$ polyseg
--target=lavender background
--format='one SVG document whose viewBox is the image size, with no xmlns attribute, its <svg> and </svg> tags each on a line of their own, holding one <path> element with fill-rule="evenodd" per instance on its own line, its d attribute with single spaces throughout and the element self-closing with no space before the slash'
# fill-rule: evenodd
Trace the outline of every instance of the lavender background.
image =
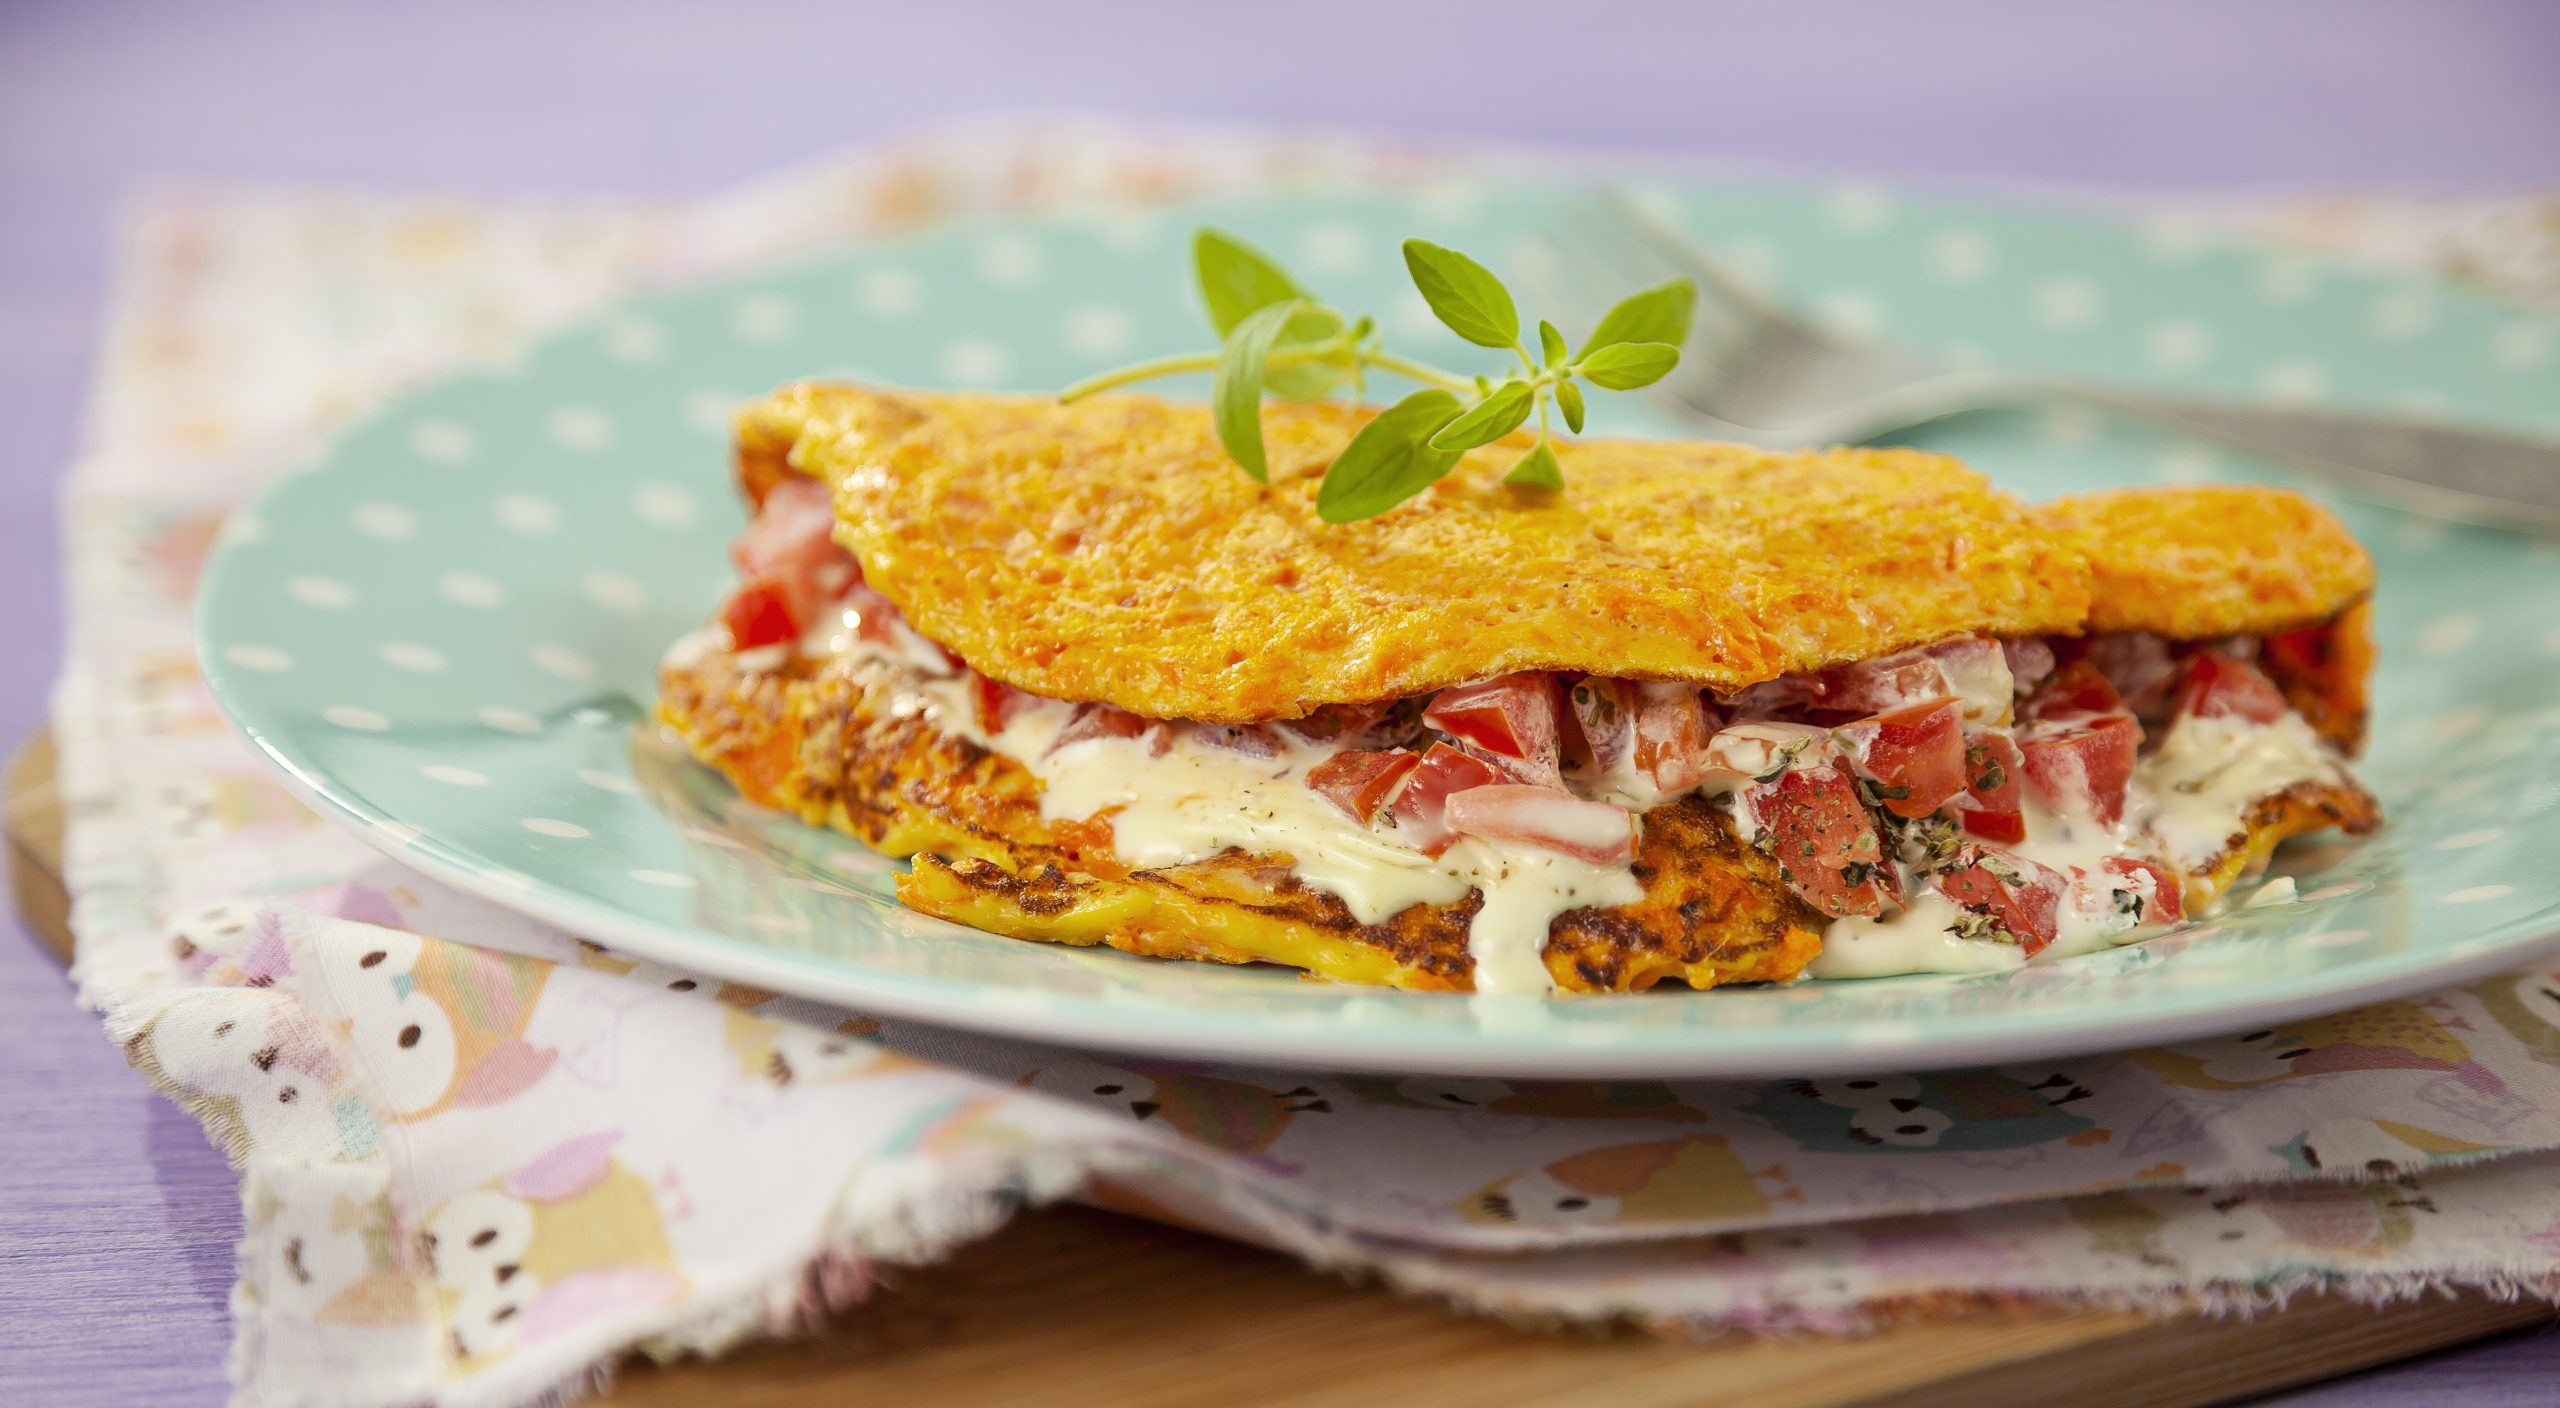
<svg viewBox="0 0 2560 1408">
<path fill-rule="evenodd" d="M 1305 123 L 1437 136 L 1621 145 L 1893 178 L 2018 181 L 2137 191 L 2379 185 L 2449 192 L 2560 188 L 2560 6 L 2527 0 L 2162 0 L 2106 8 L 2006 0 L 1749 3 L 1298 0 L 1270 4 L 937 0 L 888 5 L 768 0 L 646 5 L 593 0 L 466 0 L 429 7 L 288 0 L 0 3 L 0 603 L 0 745 L 36 727 L 60 649 L 54 485 L 75 446 L 119 199 L 150 180 L 267 181 L 511 193 L 692 196 L 843 145 L 973 114 L 1038 109 Z M 231 1177 L 189 1118 L 142 1089 L 33 941 L 0 917 L 0 1403 L 217 1403 L 236 1205 Z M 2541 1403 L 2560 1364 L 2560 1336 L 2533 1332 L 2300 1394 L 2291 1405 Z"/>
</svg>

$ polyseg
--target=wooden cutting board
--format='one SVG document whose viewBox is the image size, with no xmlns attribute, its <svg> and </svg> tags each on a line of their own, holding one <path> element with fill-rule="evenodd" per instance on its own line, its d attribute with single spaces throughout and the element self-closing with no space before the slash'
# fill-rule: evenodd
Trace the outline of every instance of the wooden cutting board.
<svg viewBox="0 0 2560 1408">
<path fill-rule="evenodd" d="M 1864 1338 L 1666 1340 L 1635 1332 L 1522 1329 L 1315 1273 L 1282 1256 L 1145 1221 L 1077 1207 L 1023 1213 L 999 1233 L 932 1267 L 908 1271 L 820 1338 L 748 1347 L 714 1361 L 625 1368 L 606 1398 L 621 1404 L 758 1408 L 825 1402 L 987 1402 L 1098 1405 L 1448 1403 L 1605 1404 L 1612 1408 L 1732 1401 L 1758 1408 L 1982 1408 L 2068 1399 L 2078 1408 L 2219 1404 L 2554 1318 L 2550 1308 L 2466 1296 L 2378 1310 L 2319 1296 L 2247 1322 L 2103 1312 L 1974 1313 L 1919 1321 Z M 33 929 L 66 958 L 70 944 L 52 744 L 41 735 L 19 750 L 7 769 L 6 812 L 13 891 Z"/>
</svg>

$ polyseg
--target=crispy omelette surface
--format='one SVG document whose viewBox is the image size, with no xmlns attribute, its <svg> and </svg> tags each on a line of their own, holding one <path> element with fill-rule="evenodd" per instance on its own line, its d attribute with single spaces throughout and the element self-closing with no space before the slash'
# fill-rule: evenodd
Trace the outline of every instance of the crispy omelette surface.
<svg viewBox="0 0 2560 1408">
<path fill-rule="evenodd" d="M 1721 691 L 1959 635 L 2147 631 L 2178 642 L 2267 635 L 2266 671 L 2319 732 L 2349 751 L 2362 736 L 2372 562 L 2332 516 L 2302 497 L 2265 489 L 2127 490 L 2025 508 L 1950 459 L 1899 450 L 1776 455 L 1729 446 L 1600 440 L 1575 444 L 1567 496 L 1521 494 L 1472 462 L 1418 500 L 1366 524 L 1324 525 L 1312 512 L 1315 481 L 1368 413 L 1318 405 L 1266 411 L 1272 483 L 1257 486 L 1227 463 L 1203 411 L 1131 396 L 1080 403 L 805 385 L 786 388 L 741 415 L 737 469 L 751 500 L 794 473 L 834 488 L 839 538 L 914 626 L 991 677 L 1048 698 L 1105 702 L 1145 717 L 1227 722 L 1296 718 L 1326 703 L 1369 703 L 1528 668 L 1691 681 Z M 1338 980 L 1426 989 L 1471 989 L 1468 931 L 1481 900 L 1413 905 L 1375 925 L 1297 879 L 1289 856 L 1236 853 L 1136 870 L 1116 858 L 1110 820 L 1044 821 L 1036 778 L 1021 763 L 891 706 L 892 670 L 876 657 L 796 658 L 780 669 L 745 669 L 728 653 L 699 653 L 662 670 L 662 717 L 748 797 L 916 860 L 899 893 L 915 909 L 1003 935 L 1218 962 L 1272 961 Z M 1798 898 L 1725 812 L 1692 795 L 1646 812 L 1634 865 L 1640 902 L 1568 911 L 1553 923 L 1544 964 L 1560 991 L 1595 992 L 1790 979 L 1819 951 L 1827 918 Z M 2373 799 L 2353 784 L 2305 783 L 2254 804 L 2218 859 L 2187 877 L 2190 906 L 2220 895 L 2290 835 L 2377 824 Z"/>
</svg>

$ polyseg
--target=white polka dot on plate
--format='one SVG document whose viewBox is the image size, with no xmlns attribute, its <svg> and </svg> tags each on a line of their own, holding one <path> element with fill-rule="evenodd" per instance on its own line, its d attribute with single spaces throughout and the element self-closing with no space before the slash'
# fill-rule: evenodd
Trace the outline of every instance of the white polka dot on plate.
<svg viewBox="0 0 2560 1408">
<path fill-rule="evenodd" d="M 978 248 L 976 262 L 980 277 L 990 284 L 1011 288 L 1026 286 L 1038 278 L 1046 265 L 1045 255 L 1038 243 L 1018 235 L 1005 235 L 988 240 Z"/>
<path fill-rule="evenodd" d="M 292 669 L 293 659 L 281 649 L 261 644 L 241 643 L 226 647 L 223 651 L 223 658 L 230 663 L 246 669 L 267 673 L 282 673 Z"/>
<path fill-rule="evenodd" d="M 540 496 L 521 493 L 512 493 L 499 496 L 494 505 L 495 516 L 500 525 L 516 533 L 534 536 L 546 536 L 556 531 L 560 515 L 557 506 Z"/>
<path fill-rule="evenodd" d="M 2143 221 L 2140 233 L 2144 247 L 2158 262 L 2174 266 L 2191 262 L 2205 251 L 2211 244 L 2210 230 L 2201 218 L 2190 212 L 2160 212 Z"/>
<path fill-rule="evenodd" d="M 1783 253 L 1775 241 L 1761 236 L 1745 236 L 1729 240 L 1721 249 L 1729 274 L 1750 287 L 1765 289 L 1774 283 L 1784 263 Z"/>
<path fill-rule="evenodd" d="M 384 541 L 404 541 L 416 536 L 417 520 L 413 511 L 404 506 L 386 502 L 374 501 L 357 504 L 350 512 L 350 521 L 355 531 L 364 536 Z"/>
<path fill-rule="evenodd" d="M 420 767 L 419 772 L 428 779 L 451 785 L 476 787 L 487 785 L 489 780 L 486 775 L 472 769 L 450 764 L 431 764 Z"/>
<path fill-rule="evenodd" d="M 2503 830 L 2491 828 L 2467 831 L 2448 836 L 2436 843 L 2434 850 L 2454 850 L 2469 849 L 2492 843 L 2503 836 Z"/>
<path fill-rule="evenodd" d="M 2546 632 L 2540 640 L 2541 651 L 2546 655 L 2560 657 L 2560 626 L 2555 626 Z"/>
<path fill-rule="evenodd" d="M 506 598 L 505 590 L 498 582 L 481 574 L 462 571 L 441 573 L 437 582 L 437 593 L 449 603 L 475 609 L 493 609 L 503 604 Z"/>
<path fill-rule="evenodd" d="M 463 462 L 471 458 L 477 450 L 476 436 L 468 427 L 450 420 L 430 419 L 412 425 L 407 438 L 410 451 L 420 459 L 447 464 Z"/>
<path fill-rule="evenodd" d="M 361 732 L 381 732 L 389 729 L 390 721 L 382 714 L 373 710 L 351 706 L 329 706 L 320 710 L 321 718 L 335 726 Z"/>
<path fill-rule="evenodd" d="M 665 330 L 656 324 L 642 319 L 625 317 L 612 320 L 602 329 L 601 342 L 607 357 L 626 364 L 639 364 L 657 361 L 667 350 L 669 339 Z"/>
<path fill-rule="evenodd" d="M 872 270 L 857 281 L 854 292 L 855 303 L 864 311 L 881 318 L 902 318 L 913 314 L 923 303 L 923 285 L 911 271 L 895 268 Z"/>
<path fill-rule="evenodd" d="M 2175 319 L 2155 324 L 2145 335 L 2145 356 L 2153 366 L 2169 371 L 2187 370 L 2201 364 L 2212 354 L 2213 340 L 2210 328 L 2194 319 Z"/>
<path fill-rule="evenodd" d="M 1486 193 L 1479 183 L 1460 177 L 1442 177 L 1426 181 L 1412 191 L 1411 202 L 1417 211 L 1434 221 L 1457 222 L 1469 218 L 1483 205 Z"/>
<path fill-rule="evenodd" d="M 2039 427 L 2039 437 L 2048 444 L 2065 447 L 2084 445 L 2095 439 L 2100 424 L 2098 415 L 2087 407 L 2065 404 L 2053 406 L 2042 416 Z"/>
<path fill-rule="evenodd" d="M 965 387 L 983 386 L 1003 380 L 1011 368 L 1011 356 L 998 344 L 982 339 L 962 339 L 948 344 L 942 351 L 939 364 L 945 376 Z"/>
<path fill-rule="evenodd" d="M 2512 323 L 2498 329 L 2492 336 L 2490 347 L 2492 361 L 2499 367 L 2510 370 L 2524 370 L 2539 366 L 2550 359 L 2553 339 L 2550 327 L 2540 324 Z"/>
<path fill-rule="evenodd" d="M 534 646 L 527 656 L 536 667 L 558 678 L 575 682 L 582 682 L 592 678 L 595 667 L 586 657 L 573 650 L 554 644 L 545 643 Z"/>
<path fill-rule="evenodd" d="M 2050 330 L 2067 331 L 2087 326 L 2096 320 L 2103 307 L 2103 295 L 2096 285 L 2084 277 L 2060 277 L 2042 281 L 2033 292 L 2033 313 L 2038 324 Z"/>
<path fill-rule="evenodd" d="M 1135 326 L 1129 315 L 1121 309 L 1106 305 L 1094 305 L 1078 309 L 1068 315 L 1063 328 L 1063 340 L 1070 351 L 1087 358 L 1102 359 L 1122 355 L 1136 338 Z"/>
<path fill-rule="evenodd" d="M 378 654 L 386 662 L 400 669 L 418 673 L 434 673 L 443 671 L 447 666 L 447 658 L 443 653 L 431 647 L 413 642 L 392 642 L 382 646 Z"/>
<path fill-rule="evenodd" d="M 353 590 L 344 583 L 330 578 L 314 576 L 296 576 L 286 583 L 287 594 L 296 602 L 319 609 L 342 610 L 352 605 L 355 598 Z"/>
<path fill-rule="evenodd" d="M 589 785 L 607 791 L 628 795 L 636 795 L 639 790 L 638 785 L 629 776 L 597 769 L 582 769 L 576 775 Z"/>
<path fill-rule="evenodd" d="M 265 524 L 257 514 L 247 509 L 239 509 L 228 516 L 217 533 L 218 542 L 233 545 L 249 545 L 264 541 L 267 536 Z"/>
<path fill-rule="evenodd" d="M 581 453 L 593 453 L 607 448 L 613 441 L 615 430 L 613 418 L 600 409 L 585 405 L 568 405 L 554 409 L 545 421 L 548 437 L 562 448 Z"/>
<path fill-rule="evenodd" d="M 1939 282 L 1952 285 L 1969 285 L 1979 282 L 1991 273 L 1996 263 L 1995 245 L 1979 230 L 1959 229 L 1944 232 L 1931 239 L 1925 258 L 1925 265 L 1930 276 Z"/>
<path fill-rule="evenodd" d="M 683 415 L 688 425 L 705 434 L 726 435 L 742 399 L 734 392 L 718 389 L 702 389 L 686 396 Z"/>
<path fill-rule="evenodd" d="M 2219 464 L 2219 456 L 2211 448 L 2191 443 L 2183 443 L 2164 451 L 2155 462 L 2155 468 L 2161 480 L 2170 483 L 2193 483 L 2212 481 Z"/>
<path fill-rule="evenodd" d="M 544 728 L 543 719 L 526 710 L 503 706 L 488 706 L 477 710 L 477 717 L 485 726 L 504 732 L 525 735 L 539 734 Z"/>
<path fill-rule="evenodd" d="M 2270 365 L 2262 374 L 2259 381 L 2260 393 L 2270 401 L 2279 404 L 2298 404 L 2318 400 L 2326 393 L 2327 381 L 2325 369 L 2317 363 L 2300 359 L 2290 359 Z"/>
<path fill-rule="evenodd" d="M 581 591 L 590 602 L 603 609 L 620 615 L 637 616 L 647 611 L 649 594 L 641 583 L 625 574 L 599 569 L 585 574 L 581 580 Z"/>
<path fill-rule="evenodd" d="M 2484 884 L 2456 890 L 2443 895 L 2443 902 L 2450 904 L 2468 904 L 2500 899 L 2513 893 L 2513 887 L 2505 884 Z"/>
<path fill-rule="evenodd" d="M 663 484 L 646 484 L 634 491 L 633 505 L 639 516 L 653 525 L 668 529 L 680 529 L 693 524 L 699 512 L 698 502 L 691 493 L 679 487 Z"/>
<path fill-rule="evenodd" d="M 547 817 L 534 817 L 521 820 L 522 828 L 542 835 L 562 839 L 579 839 L 592 835 L 587 828 L 571 822 Z"/>
<path fill-rule="evenodd" d="M 2451 654 L 2468 646 L 2477 636 L 2480 623 L 2476 616 L 2458 611 L 2437 618 L 2423 625 L 2416 640 L 2421 653 L 2431 655 Z"/>
<path fill-rule="evenodd" d="M 1881 230 L 1893 214 L 1893 201 L 1885 191 L 1873 185 L 1854 183 L 1833 188 L 1825 198 L 1826 211 L 1833 228 L 1844 233 L 1863 236 Z"/>
<path fill-rule="evenodd" d="M 1316 222 L 1304 231 L 1299 242 L 1300 256 L 1309 272 L 1321 275 L 1337 275 L 1355 272 L 1372 256 L 1368 241 L 1358 226 L 1347 221 L 1330 220 Z"/>
<path fill-rule="evenodd" d="M 2376 297 L 2368 310 L 2368 323 L 2376 337 L 2387 340 L 2405 340 L 2422 335 L 2433 326 L 2437 312 L 2434 296 L 2422 289 L 2411 288 L 2390 291 Z"/>
<path fill-rule="evenodd" d="M 741 340 L 762 344 L 778 343 L 790 337 L 799 327 L 799 313 L 789 302 L 776 295 L 749 295 L 731 306 L 728 322 L 731 332 Z"/>
<path fill-rule="evenodd" d="M 626 872 L 630 879 L 649 885 L 668 888 L 693 888 L 699 883 L 694 877 L 676 872 L 649 868 L 636 868 Z"/>
</svg>

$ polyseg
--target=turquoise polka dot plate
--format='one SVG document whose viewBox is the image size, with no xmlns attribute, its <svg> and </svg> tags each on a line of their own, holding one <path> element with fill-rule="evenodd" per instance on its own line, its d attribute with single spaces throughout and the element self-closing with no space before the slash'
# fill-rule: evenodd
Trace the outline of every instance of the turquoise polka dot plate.
<svg viewBox="0 0 2560 1408">
<path fill-rule="evenodd" d="M 1009 941 L 913 915 L 890 898 L 894 866 L 846 840 L 748 807 L 648 727 L 654 659 L 722 596 L 739 512 L 725 479 L 724 420 L 732 404 L 780 380 L 827 373 L 908 385 L 1053 388 L 1118 361 L 1202 346 L 1183 238 L 1197 218 L 1231 227 L 1280 254 L 1343 308 L 1374 310 L 1401 346 L 1456 366 L 1471 354 L 1435 328 L 1403 279 L 1396 242 L 1420 233 L 1516 269 L 1573 195 L 1512 185 L 1313 195 L 1141 217 L 1062 217 L 962 227 L 627 303 L 500 368 L 453 376 L 390 404 L 252 505 L 212 564 L 201 603 L 202 656 L 237 726 L 324 812 L 414 868 L 636 955 L 884 1015 L 1115 1049 L 1314 1066 L 1555 1077 L 1803 1074 L 2015 1060 L 2218 1033 L 2445 984 L 2531 959 L 2560 925 L 2560 551 L 2525 536 L 2339 503 L 2380 560 L 2378 722 L 2363 770 L 2392 817 L 2371 842 L 2300 847 L 2286 859 L 2302 899 L 2235 911 L 2145 944 L 1994 976 L 1932 976 L 1543 1002 L 1325 986 L 1278 970 L 1169 963 Z M 2025 208 L 1720 182 L 1648 190 L 1656 211 L 1803 305 L 1880 334 L 1969 359 L 2234 395 L 2313 396 L 2560 432 L 2560 326 L 2463 291 L 2201 237 Z M 1964 416 L 1919 435 L 2031 496 L 2162 478 L 2282 478 L 2273 466 L 2085 413 Z M 1634 397 L 1594 403 L 1603 431 L 1677 434 Z"/>
</svg>

